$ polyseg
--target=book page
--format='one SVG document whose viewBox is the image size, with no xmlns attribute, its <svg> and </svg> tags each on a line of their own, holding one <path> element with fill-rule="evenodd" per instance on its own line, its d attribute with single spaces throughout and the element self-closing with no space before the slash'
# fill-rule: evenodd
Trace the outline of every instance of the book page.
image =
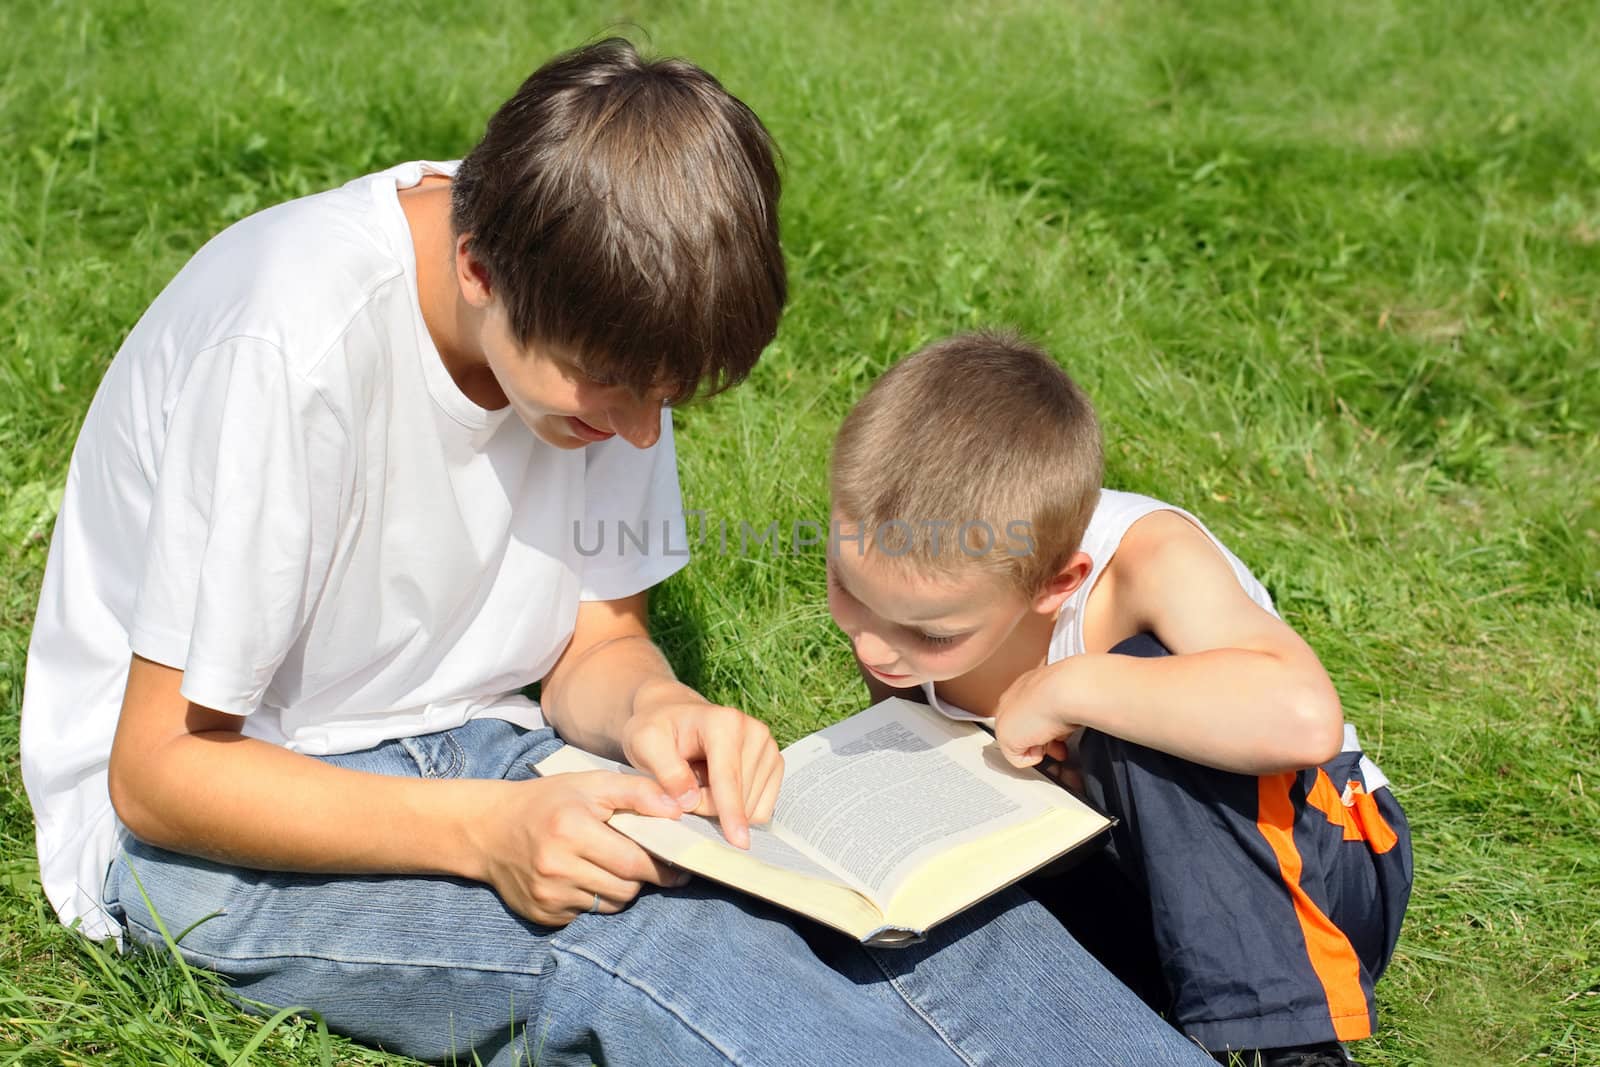
<svg viewBox="0 0 1600 1067">
<path fill-rule="evenodd" d="M 786 872 L 830 882 L 851 883 L 818 857 L 807 854 L 803 842 L 798 847 L 768 826 L 750 825 L 751 845 L 749 850 L 741 850 L 727 842 L 716 819 L 687 813 L 676 820 L 618 811 L 609 821 L 616 828 L 669 861 L 681 849 L 703 841 Z M 542 774 L 603 770 L 636 775 L 644 773 L 628 765 L 616 762 L 569 745 L 564 747 L 538 765 Z"/>
<path fill-rule="evenodd" d="M 877 900 L 888 900 L 919 864 L 948 849 L 1033 820 L 1057 806 L 1058 788 L 1033 772 L 1012 769 L 992 751 L 989 736 L 969 724 L 935 720 L 936 712 L 900 699 L 890 699 L 861 714 L 795 743 L 785 750 L 786 774 L 773 824 L 786 836 L 800 837 L 870 890 Z"/>
<path fill-rule="evenodd" d="M 826 881 L 841 881 L 838 873 L 825 867 L 798 849 L 769 827 L 751 824 L 750 829 L 750 848 L 745 854 L 776 868 L 796 874 Z M 732 851 L 743 851 L 728 843 L 717 821 L 713 818 L 686 813 L 677 821 L 677 825 L 705 840 Z"/>
</svg>

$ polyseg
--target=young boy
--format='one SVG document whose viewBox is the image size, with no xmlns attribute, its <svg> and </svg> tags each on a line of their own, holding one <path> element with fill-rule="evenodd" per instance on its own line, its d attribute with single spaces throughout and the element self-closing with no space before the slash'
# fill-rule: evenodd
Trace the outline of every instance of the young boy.
<svg viewBox="0 0 1600 1067">
<path fill-rule="evenodd" d="M 151 305 L 108 368 L 74 451 L 32 637 L 22 722 L 22 759 L 46 892 L 65 923 L 151 945 L 178 933 L 190 962 L 222 972 L 249 1002 L 313 1007 L 339 1032 L 419 1058 L 511 1063 L 892 1061 L 959 1064 L 998 1059 L 1000 1042 L 1037 1062 L 1060 1042 L 1077 1054 L 1176 1064 L 1190 1056 L 1032 901 L 996 898 L 918 949 L 886 956 L 834 942 L 711 886 L 652 892 L 684 881 L 604 823 L 613 811 L 716 813 L 735 844 L 774 806 L 782 762 L 763 724 L 679 684 L 647 634 L 646 590 L 684 562 L 671 554 L 585 555 L 575 530 L 598 523 L 648 528 L 683 522 L 667 403 L 744 378 L 775 331 L 785 294 L 772 149 L 760 121 L 703 70 L 610 40 L 555 59 L 528 78 L 460 165 L 411 162 L 245 219 L 210 241 Z M 532 768 L 565 740 L 625 758 L 648 773 L 537 777 Z M 975 967 L 1005 975 L 985 998 L 946 996 Z M 1052 953 L 1080 957 L 1070 990 L 1051 982 Z M 520 694 L 541 680 L 540 704 Z"/>
<path fill-rule="evenodd" d="M 1276 615 L 1266 589 L 1192 514 L 1145 497 L 1102 489 L 1101 439 L 1090 401 L 1047 355 L 1009 335 L 979 333 L 945 340 L 903 361 L 879 379 L 844 421 L 833 449 L 829 604 L 835 622 L 849 637 L 872 696 L 909 695 L 954 718 L 991 721 L 1000 749 L 1018 766 L 1053 756 L 1090 799 L 1119 820 L 1110 841 L 1118 865 L 1148 894 L 1171 1019 L 1208 1050 L 1259 1050 L 1264 1063 L 1347 1063 L 1340 1042 L 1368 1036 L 1376 1020 L 1371 989 L 1393 950 L 1412 875 L 1407 826 L 1380 772 L 1361 752 L 1316 654 Z"/>
</svg>

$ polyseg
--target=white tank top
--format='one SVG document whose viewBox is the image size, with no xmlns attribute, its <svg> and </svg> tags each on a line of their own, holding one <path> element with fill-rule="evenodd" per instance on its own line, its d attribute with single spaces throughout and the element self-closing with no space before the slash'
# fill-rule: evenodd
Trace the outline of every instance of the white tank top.
<svg viewBox="0 0 1600 1067">
<path fill-rule="evenodd" d="M 1184 516 L 1211 541 L 1251 599 L 1268 612 L 1277 615 L 1268 592 L 1243 563 L 1221 544 L 1197 518 L 1185 510 L 1139 494 L 1102 489 L 1094 512 L 1087 527 L 1080 548 L 1091 558 L 1091 571 L 1058 611 L 1047 654 L 1047 662 L 1052 663 L 1086 652 L 1083 631 L 1083 621 L 1088 600 L 1131 525 L 1155 511 L 1169 510 Z M 924 682 L 923 689 L 931 706 L 952 718 L 978 721 L 983 718 L 942 700 L 935 694 L 933 682 Z"/>
<path fill-rule="evenodd" d="M 1222 556 L 1247 595 L 1266 611 L 1278 617 L 1269 592 L 1247 567 L 1216 538 L 1197 517 L 1183 509 L 1139 494 L 1103 489 L 1082 541 L 1081 550 L 1092 559 L 1089 574 L 1058 611 L 1047 654 L 1048 664 L 1086 652 L 1083 631 L 1084 610 L 1093 591 L 1130 527 L 1138 520 L 1154 512 L 1168 510 L 1183 516 L 1202 532 Z M 921 683 L 929 705 L 953 720 L 989 721 L 938 697 L 931 681 Z M 1369 792 L 1388 784 L 1381 772 L 1364 757 L 1362 764 Z M 1344 752 L 1358 750 L 1359 744 L 1353 724 L 1345 724 Z"/>
</svg>

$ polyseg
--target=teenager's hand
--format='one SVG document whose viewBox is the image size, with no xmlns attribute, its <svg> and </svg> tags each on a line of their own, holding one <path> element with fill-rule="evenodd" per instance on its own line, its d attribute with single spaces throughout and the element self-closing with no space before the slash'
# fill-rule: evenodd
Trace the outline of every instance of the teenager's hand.
<svg viewBox="0 0 1600 1067">
<path fill-rule="evenodd" d="M 582 913 L 594 910 L 607 914 L 619 912 L 636 896 L 645 881 L 665 887 L 683 885 L 690 876 L 653 857 L 605 822 L 618 810 L 676 818 L 680 814 L 677 803 L 662 793 L 657 782 L 635 775 L 601 771 L 555 775 L 514 783 L 490 782 L 482 815 L 470 827 L 482 865 L 476 877 L 492 886 L 510 909 L 535 922 L 549 926 L 564 926 Z"/>
<path fill-rule="evenodd" d="M 635 697 L 633 714 L 623 727 L 621 741 L 629 764 L 653 776 L 685 812 L 717 816 L 728 841 L 741 849 L 749 846 L 748 824 L 769 822 L 775 807 L 784 770 L 781 755 L 766 725 L 734 708 L 712 704 L 683 683 L 664 679 L 641 686 Z"/>
<path fill-rule="evenodd" d="M 1003 755 L 1015 767 L 1029 767 L 1038 764 L 1046 756 L 1060 762 L 1068 759 L 1067 740 L 1083 726 L 1067 719 L 1060 668 L 1065 661 L 1024 672 L 1004 691 L 997 702 L 994 729 L 996 740 Z"/>
</svg>

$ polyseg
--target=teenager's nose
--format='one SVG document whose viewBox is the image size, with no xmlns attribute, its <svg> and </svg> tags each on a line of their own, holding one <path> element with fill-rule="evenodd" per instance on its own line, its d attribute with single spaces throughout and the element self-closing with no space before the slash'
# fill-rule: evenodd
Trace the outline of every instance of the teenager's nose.
<svg viewBox="0 0 1600 1067">
<path fill-rule="evenodd" d="M 659 398 L 617 407 L 609 411 L 612 425 L 627 442 L 637 448 L 644 449 L 653 446 L 660 437 L 662 403 Z"/>
</svg>

